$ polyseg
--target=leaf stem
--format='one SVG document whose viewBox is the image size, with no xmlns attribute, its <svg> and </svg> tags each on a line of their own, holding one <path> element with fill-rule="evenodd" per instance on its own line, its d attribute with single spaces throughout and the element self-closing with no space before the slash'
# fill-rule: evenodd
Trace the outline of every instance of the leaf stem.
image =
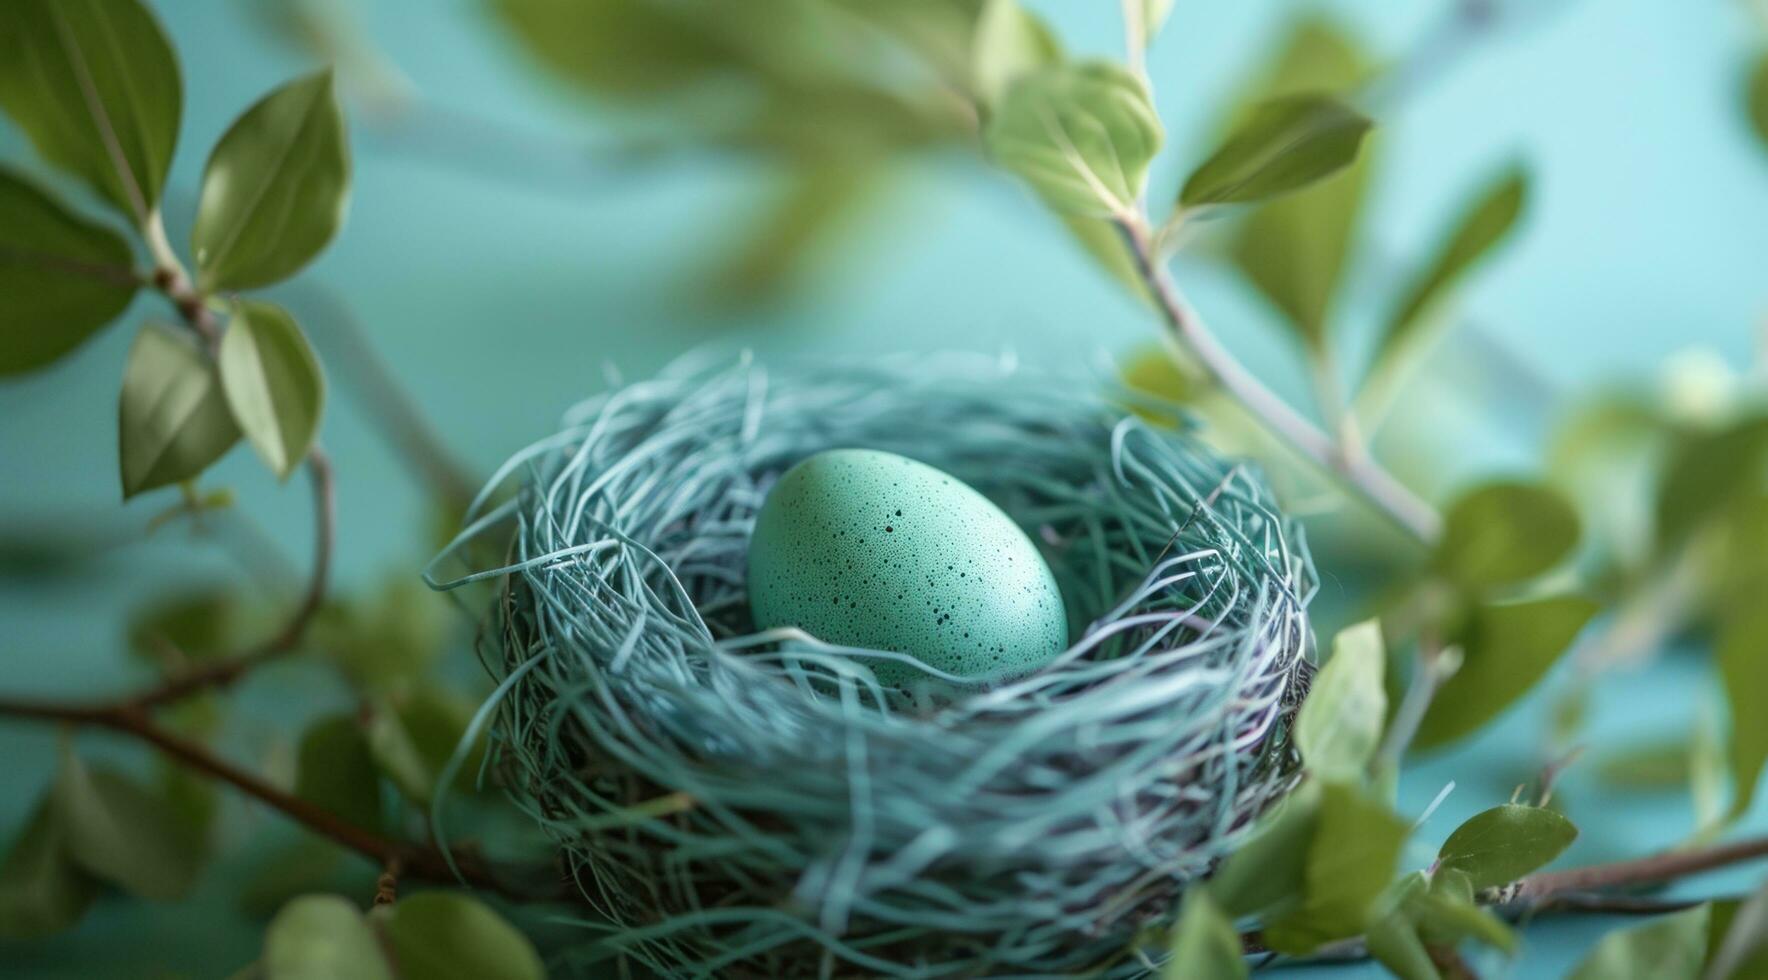
<svg viewBox="0 0 1768 980">
<path fill-rule="evenodd" d="M 1179 292 L 1169 273 L 1158 259 L 1147 225 L 1137 214 L 1114 219 L 1128 244 L 1135 264 L 1168 328 L 1185 348 L 1192 352 L 1209 375 L 1262 425 L 1323 470 L 1336 476 L 1386 518 L 1421 543 L 1432 543 L 1440 533 L 1441 519 L 1434 509 L 1366 455 L 1350 452 L 1266 387 L 1223 346 Z"/>
</svg>

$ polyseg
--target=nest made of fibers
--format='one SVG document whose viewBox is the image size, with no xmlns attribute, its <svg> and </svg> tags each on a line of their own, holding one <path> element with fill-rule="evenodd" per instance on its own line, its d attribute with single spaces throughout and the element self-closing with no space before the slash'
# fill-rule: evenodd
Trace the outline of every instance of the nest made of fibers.
<svg viewBox="0 0 1768 980">
<path fill-rule="evenodd" d="M 513 520 L 509 564 L 437 586 L 498 578 L 503 584 L 485 659 L 501 682 L 491 710 L 493 758 L 512 797 L 551 836 L 592 915 L 574 922 L 585 936 L 559 956 L 560 968 L 589 976 L 1140 976 L 1155 967 L 1182 888 L 1209 871 L 1296 778 L 1288 731 L 1312 657 L 1306 607 L 1316 582 L 1298 529 L 1277 512 L 1269 489 L 1247 465 L 1222 459 L 1174 426 L 1152 424 L 1097 394 L 1096 382 L 1024 372 L 1005 359 L 951 356 L 768 372 L 748 359 L 721 367 L 681 365 L 575 407 L 559 432 L 515 456 L 492 482 L 518 481 L 513 500 L 478 512 L 459 542 Z M 994 501 L 1040 545 L 1065 596 L 1073 645 L 1037 673 L 951 698 L 882 688 L 865 664 L 892 652 L 833 647 L 797 630 L 751 631 L 743 571 L 754 517 L 774 479 L 803 457 L 835 447 L 875 448 L 909 456 L 954 474 Z"/>
</svg>

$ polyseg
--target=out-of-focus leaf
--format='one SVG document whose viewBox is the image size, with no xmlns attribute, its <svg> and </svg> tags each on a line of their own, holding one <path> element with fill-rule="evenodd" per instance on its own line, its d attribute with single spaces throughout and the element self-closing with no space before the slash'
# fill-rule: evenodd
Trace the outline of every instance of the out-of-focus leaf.
<svg viewBox="0 0 1768 980">
<path fill-rule="evenodd" d="M 1644 743 L 1616 748 L 1605 753 L 1597 759 L 1593 768 L 1597 778 L 1610 787 L 1634 791 L 1681 790 L 1687 787 L 1690 777 L 1691 746 L 1686 739 L 1676 739 Z"/>
<path fill-rule="evenodd" d="M 1330 307 L 1348 255 L 1372 167 L 1372 152 L 1367 148 L 1352 165 L 1316 185 L 1263 204 L 1245 218 L 1230 244 L 1230 258 L 1313 347 L 1324 344 Z M 1309 18 L 1296 25 L 1271 66 L 1251 82 L 1239 113 L 1242 117 L 1258 104 L 1271 99 L 1308 92 L 1348 92 L 1368 74 L 1368 60 L 1353 40 L 1328 22 Z"/>
<path fill-rule="evenodd" d="M 1188 888 L 1184 896 L 1172 946 L 1172 954 L 1162 968 L 1163 980 L 1192 980 L 1196 978 L 1219 978 L 1223 980 L 1235 980 L 1249 976 L 1238 931 L 1203 887 Z"/>
<path fill-rule="evenodd" d="M 436 782 L 459 744 L 472 717 L 474 705 L 440 688 L 425 684 L 395 701 L 385 700 L 377 703 L 368 728 L 368 742 L 375 764 L 410 798 L 427 806 L 436 794 Z M 482 739 L 471 748 L 452 789 L 459 791 L 471 790 L 485 748 Z"/>
<path fill-rule="evenodd" d="M 89 768 L 64 745 L 61 767 L 54 789 L 54 805 L 67 819 L 67 851 L 86 872 L 114 883 L 135 895 L 155 900 L 175 900 L 188 892 L 200 867 L 201 857 L 165 802 L 124 775 L 106 768 Z"/>
<path fill-rule="evenodd" d="M 1708 907 L 1697 907 L 1664 916 L 1642 925 L 1613 931 L 1606 935 L 1569 976 L 1567 980 L 1694 980 L 1699 974 L 1705 954 Z"/>
<path fill-rule="evenodd" d="M 303 735 L 299 746 L 295 790 L 297 795 L 359 827 L 374 830 L 381 828 L 384 820 L 378 769 L 366 735 L 353 716 L 337 715 L 322 719 L 310 726 Z"/>
<path fill-rule="evenodd" d="M 45 160 L 88 181 L 102 197 L 141 226 L 155 210 L 174 151 L 181 113 L 181 86 L 176 57 L 153 16 L 136 0 L 10 0 L 0 7 L 0 106 L 16 121 Z"/>
<path fill-rule="evenodd" d="M 1665 462 L 1656 500 L 1657 536 L 1661 547 L 1677 545 L 1706 521 L 1730 506 L 1741 494 L 1760 489 L 1768 463 L 1768 416 L 1756 415 L 1717 430 L 1689 435 L 1674 446 Z"/>
<path fill-rule="evenodd" d="M 1764 144 L 1768 146 L 1768 55 L 1762 55 L 1756 62 L 1749 79 L 1746 101 L 1748 116 L 1756 134 Z"/>
<path fill-rule="evenodd" d="M 1419 749 L 1439 746 L 1474 732 L 1500 714 L 1544 676 L 1599 607 L 1580 595 L 1478 606 L 1460 642 L 1464 655 L 1463 666 L 1440 688 L 1412 744 Z"/>
<path fill-rule="evenodd" d="M 1405 910 L 1427 944 L 1453 946 L 1470 939 L 1509 953 L 1516 950 L 1517 939 L 1513 931 L 1489 910 L 1478 905 L 1471 879 L 1463 872 L 1453 869 L 1439 868 L 1427 888 L 1408 895 Z"/>
<path fill-rule="evenodd" d="M 218 359 L 223 388 L 236 421 L 270 469 L 284 480 L 301 463 L 316 437 L 325 402 L 326 384 L 318 359 L 293 318 L 282 308 L 263 301 L 240 301 L 223 338 Z"/>
<path fill-rule="evenodd" d="M 227 652 L 232 647 L 238 610 L 232 596 L 221 589 L 200 589 L 155 601 L 135 611 L 130 618 L 127 635 L 130 652 L 143 661 L 164 670 L 176 670 L 189 664 L 172 658 L 176 655 L 193 663 L 210 659 Z"/>
<path fill-rule="evenodd" d="M 994 104 L 1013 81 L 1027 72 L 1058 63 L 1062 57 L 1061 45 L 1044 20 L 1028 11 L 1016 0 L 987 0 L 977 24 L 972 61 L 975 91 L 985 106 Z"/>
<path fill-rule="evenodd" d="M 1320 783 L 1309 781 L 1264 816 L 1251 836 L 1230 854 L 1210 880 L 1210 892 L 1225 913 L 1235 918 L 1267 913 L 1297 899 L 1303 886 L 1310 845 L 1319 826 L 1321 798 Z"/>
<path fill-rule="evenodd" d="M 1376 911 L 1377 901 L 1392 881 L 1398 859 L 1411 825 L 1383 804 L 1368 797 L 1355 787 L 1327 782 L 1322 788 L 1318 821 L 1309 844 L 1300 904 L 1266 925 L 1262 935 L 1273 950 L 1295 954 L 1308 952 L 1327 942 L 1361 933 Z"/>
<path fill-rule="evenodd" d="M 213 832 L 221 803 L 221 795 L 216 783 L 180 764 L 162 758 L 155 762 L 156 792 L 164 801 L 172 822 L 185 839 L 191 852 L 205 859 L 211 852 L 214 836 Z"/>
<path fill-rule="evenodd" d="M 1140 6 L 1145 43 L 1151 45 L 1172 12 L 1175 0 L 1141 0 Z"/>
<path fill-rule="evenodd" d="M 330 840 L 311 835 L 302 835 L 253 865 L 249 878 L 242 883 L 237 902 L 242 913 L 255 919 L 268 920 L 289 902 L 303 895 L 316 892 L 333 892 L 343 894 L 372 894 L 376 878 L 369 865 L 348 854 Z"/>
<path fill-rule="evenodd" d="M 268 94 L 239 117 L 217 143 L 206 165 L 192 238 L 199 282 L 206 290 L 231 290 L 266 286 L 286 278 L 304 266 L 328 244 L 342 223 L 348 197 L 350 166 L 343 119 L 334 96 L 331 72 L 324 71 L 289 82 Z"/>
<path fill-rule="evenodd" d="M 1707 923 L 1705 980 L 1748 980 L 1768 975 L 1768 887 L 1764 887 L 1744 901 L 1730 900 L 1712 903 Z"/>
<path fill-rule="evenodd" d="M 1411 922 L 1403 913 L 1395 912 L 1382 918 L 1368 928 L 1365 938 L 1370 955 L 1399 980 L 1440 980 L 1440 975 L 1425 946 Z"/>
<path fill-rule="evenodd" d="M 1586 534 L 1603 559 L 1631 566 L 1644 558 L 1651 543 L 1651 499 L 1658 477 L 1657 462 L 1669 438 L 1669 428 L 1658 407 L 1632 390 L 1589 397 L 1569 409 L 1554 433 L 1547 455 L 1547 472 L 1552 483 L 1569 495 L 1586 524 Z"/>
<path fill-rule="evenodd" d="M 382 700 L 373 705 L 366 732 L 371 757 L 379 771 L 388 777 L 404 796 L 422 805 L 428 805 L 435 792 L 435 771 L 421 752 L 396 709 L 389 702 Z"/>
<path fill-rule="evenodd" d="M 21 939 L 39 938 L 67 929 L 81 918 L 97 891 L 96 883 L 75 865 L 67 850 L 67 822 L 56 806 L 53 795 L 41 800 L 0 866 L 0 938 Z"/>
<path fill-rule="evenodd" d="M 119 419 L 120 468 L 125 499 L 144 491 L 194 478 L 224 454 L 238 439 L 240 433 L 224 398 L 216 370 L 189 339 L 171 327 L 150 323 L 143 328 L 130 351 L 121 392 Z"/>
<path fill-rule="evenodd" d="M 0 224 L 0 294 L 8 298 L 0 307 L 0 378 L 41 368 L 65 356 L 128 308 L 137 288 L 130 246 L 111 230 L 82 219 L 11 171 L 0 167 L 0 212 L 7 216 Z"/>
<path fill-rule="evenodd" d="M 705 83 L 743 65 L 742 49 L 720 29 L 722 23 L 715 12 L 650 0 L 493 0 L 492 8 L 523 43 L 551 69 L 598 94 L 623 99 L 650 100 Z"/>
<path fill-rule="evenodd" d="M 1333 654 L 1314 680 L 1296 723 L 1295 738 L 1307 768 L 1316 776 L 1328 780 L 1355 780 L 1363 774 L 1380 741 L 1387 702 L 1383 679 L 1386 658 L 1378 621 L 1368 620 L 1342 630 L 1333 641 Z"/>
<path fill-rule="evenodd" d="M 1279 98 L 1260 105 L 1226 142 L 1188 177 L 1179 197 L 1182 207 L 1258 201 L 1300 189 L 1332 175 L 1352 163 L 1373 122 L 1350 107 L 1326 95 L 1304 94 Z"/>
<path fill-rule="evenodd" d="M 405 689 L 432 665 L 442 649 L 447 608 L 434 593 L 403 575 L 389 580 L 372 600 L 333 604 L 322 610 L 313 627 L 313 646 L 331 656 L 356 686 L 372 694 Z"/>
<path fill-rule="evenodd" d="M 1545 572 L 1564 560 L 1578 540 L 1579 528 L 1577 513 L 1560 493 L 1542 485 L 1519 482 L 1497 482 L 1481 486 L 1459 496 L 1446 513 L 1443 534 L 1436 551 L 1437 565 L 1450 577 L 1468 589 L 1483 590 L 1517 583 Z"/>
<path fill-rule="evenodd" d="M 439 980 L 540 980 L 546 975 L 540 956 L 526 937 L 485 904 L 465 893 L 436 891 L 417 894 L 376 911 L 375 916 L 401 975 Z"/>
<path fill-rule="evenodd" d="M 1439 851 L 1438 868 L 1464 872 L 1475 890 L 1506 885 L 1551 862 L 1575 840 L 1578 830 L 1565 816 L 1551 809 L 1507 803 L 1484 811 L 1466 821 L 1451 834 Z"/>
<path fill-rule="evenodd" d="M 758 218 L 740 231 L 727 253 L 718 257 L 709 278 L 715 299 L 740 306 L 771 300 L 810 279 L 836 255 L 839 242 L 886 196 L 890 171 L 874 162 L 831 160 L 814 162 L 787 172 L 776 196 L 765 204 Z"/>
<path fill-rule="evenodd" d="M 1735 609 L 1721 625 L 1716 645 L 1717 663 L 1731 721 L 1729 756 L 1733 793 L 1730 815 L 1734 818 L 1744 813 L 1753 801 L 1764 765 L 1768 760 L 1768 712 L 1763 711 L 1763 700 L 1768 694 L 1768 605 L 1758 601 Z"/>
<path fill-rule="evenodd" d="M 379 942 L 361 912 L 345 898 L 331 895 L 309 895 L 292 900 L 277 914 L 267 929 L 261 967 L 266 980 L 394 980 L 395 975 L 387 963 Z"/>
<path fill-rule="evenodd" d="M 1483 257 L 1508 236 L 1524 206 L 1528 185 L 1527 174 L 1519 168 L 1512 168 L 1484 190 L 1463 213 L 1438 248 L 1433 259 L 1406 288 L 1382 331 L 1376 357 L 1378 361 L 1392 356 L 1411 340 L 1436 302 L 1443 296 Z"/>
<path fill-rule="evenodd" d="M 984 135 L 995 162 L 1024 178 L 1056 211 L 1103 218 L 1134 215 L 1148 166 L 1161 144 L 1164 133 L 1142 82 L 1119 66 L 1098 61 L 1047 67 L 1022 76 L 1008 88 Z"/>
</svg>

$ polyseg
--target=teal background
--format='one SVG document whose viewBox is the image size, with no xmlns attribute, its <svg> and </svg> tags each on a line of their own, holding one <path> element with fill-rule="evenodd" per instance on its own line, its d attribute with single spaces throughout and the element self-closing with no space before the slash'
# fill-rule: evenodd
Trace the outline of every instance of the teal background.
<svg viewBox="0 0 1768 980">
<path fill-rule="evenodd" d="M 728 160 L 688 160 L 612 174 L 573 161 L 569 147 L 596 139 L 594 114 L 534 71 L 483 10 L 472 3 L 381 0 L 354 8 L 370 34 L 432 102 L 527 135 L 504 142 L 438 123 L 416 133 L 357 124 L 352 210 L 344 233 L 307 276 L 350 305 L 378 349 L 457 453 L 482 472 L 549 428 L 567 405 L 606 386 L 610 369 L 640 377 L 689 348 L 851 354 L 936 348 L 1011 349 L 1027 361 L 1083 371 L 1154 335 L 1154 324 L 1071 248 L 1056 225 L 1014 183 L 959 154 L 925 159 L 904 175 L 883 212 L 832 263 L 839 272 L 788 308 L 715 316 L 688 298 L 692 271 L 753 207 L 767 172 Z M 1488 378 L 1490 402 L 1416 391 L 1394 445 L 1424 433 L 1449 451 L 1417 478 L 1432 491 L 1536 458 L 1545 430 L 1530 406 L 1617 375 L 1644 383 L 1669 355 L 1702 344 L 1743 370 L 1768 310 L 1768 155 L 1749 135 L 1738 103 L 1747 60 L 1764 42 L 1742 4 L 1717 0 L 1585 0 L 1554 3 L 1455 62 L 1385 124 L 1385 160 L 1366 240 L 1370 254 L 1344 313 L 1353 327 L 1374 317 L 1395 257 L 1416 255 L 1484 174 L 1519 156 L 1533 168 L 1536 194 L 1518 240 L 1482 275 L 1461 306 L 1481 340 L 1451 340 L 1437 358 L 1439 368 L 1502 348 L 1528 369 Z M 117 509 L 115 391 L 133 324 L 168 311 L 142 297 L 126 319 L 50 371 L 0 387 L 0 511 L 9 525 L 126 533 L 168 502 L 164 493 Z M 0 577 L 0 650 L 10 691 L 87 696 L 140 679 L 117 664 L 122 615 L 132 603 L 190 580 L 226 580 L 235 566 L 172 530 L 104 560 L 99 583 L 70 590 L 33 574 Z M 226 869 L 188 906 L 145 906 L 107 899 L 73 934 L 42 944 L 0 944 L 0 974 L 34 976 L 220 975 L 255 955 L 258 925 L 236 911 Z M 1170 141 L 1154 180 L 1158 198 L 1200 154 L 1219 106 L 1300 3 L 1181 3 L 1149 61 Z M 163 0 L 156 6 L 183 59 L 187 105 L 169 201 L 188 210 L 208 145 L 256 95 L 308 66 L 268 38 L 237 2 Z M 336 383 L 324 434 L 339 469 L 339 586 L 346 589 L 422 562 L 429 523 L 420 491 L 369 425 L 350 389 Z M 1458 785 L 1418 837 L 1428 844 L 1529 777 L 1545 699 L 1534 696 L 1494 731 L 1407 771 L 1401 806 L 1416 813 L 1451 779 Z M 1712 700 L 1698 660 L 1672 656 L 1646 672 L 1614 677 L 1597 698 L 1595 732 L 1633 736 L 1680 730 Z M 1607 800 L 1575 769 L 1563 793 L 1586 832 L 1566 860 L 1597 860 L 1675 843 L 1692 829 L 1689 807 L 1677 798 Z M 1227 343 L 1292 393 L 1300 380 L 1271 316 L 1235 278 L 1208 263 L 1180 259 L 1176 273 Z M 214 473 L 304 563 L 308 531 L 306 487 L 277 485 L 240 449 Z M 50 772 L 55 736 L 39 728 L 0 724 L 0 828 L 15 829 Z M 1383 54 L 1406 51 L 1444 5 L 1371 0 L 1325 4 Z M 1583 918 L 1533 926 L 1508 976 L 1560 976 L 1611 922 Z M 1121 40 L 1112 3 L 1042 3 L 1077 49 L 1115 53 Z M 260 735 L 310 695 L 310 679 L 271 672 L 241 693 Z M 232 833 L 237 844 L 285 832 L 271 814 L 253 813 Z M 1753 875 L 1735 872 L 1682 886 L 1690 894 L 1749 888 Z M 1309 971 L 1309 976 L 1376 977 L 1372 966 Z M 0 128 L 8 160 L 24 154 L 16 133 Z M 93 735 L 93 749 L 133 758 L 133 751 Z M 298 310 L 313 297 L 298 287 L 283 294 Z M 337 357 L 316 325 L 323 358 Z M 189 227 L 172 217 L 175 243 Z"/>
</svg>

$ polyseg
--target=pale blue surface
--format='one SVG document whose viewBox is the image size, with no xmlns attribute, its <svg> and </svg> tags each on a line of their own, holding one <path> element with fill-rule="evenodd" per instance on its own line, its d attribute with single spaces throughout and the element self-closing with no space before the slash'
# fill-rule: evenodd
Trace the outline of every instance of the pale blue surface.
<svg viewBox="0 0 1768 980">
<path fill-rule="evenodd" d="M 484 468 L 549 428 L 563 407 L 603 386 L 605 362 L 639 376 L 693 345 L 849 353 L 948 346 L 1015 350 L 1036 362 L 1078 364 L 1152 336 L 1152 324 L 1083 261 L 1018 187 L 958 156 L 927 162 L 910 175 L 850 263 L 851 275 L 788 311 L 752 315 L 735 324 L 693 312 L 681 302 L 684 261 L 708 251 L 763 177 L 737 168 L 688 163 L 652 173 L 578 176 L 532 149 L 471 140 L 471 168 L 441 166 L 359 127 L 354 201 L 347 230 L 311 273 L 353 306 L 379 347 L 458 451 Z M 1475 51 L 1389 123 L 1385 175 L 1370 237 L 1380 255 L 1406 255 L 1430 240 L 1469 186 L 1516 155 L 1534 167 L 1537 195 L 1521 239 L 1484 276 L 1465 306 L 1490 334 L 1562 389 L 1617 372 L 1643 373 L 1676 348 L 1705 342 L 1741 366 L 1768 305 L 1768 156 L 1750 141 L 1736 103 L 1747 55 L 1761 44 L 1738 2 L 1583 0 L 1534 28 Z M 114 391 L 131 330 L 114 328 L 52 372 L 0 387 L 1 504 L 14 522 L 116 513 Z M 79 592 L 0 582 L 8 688 L 81 693 L 126 682 L 113 668 L 121 609 L 184 575 L 225 576 L 231 566 L 172 537 L 118 559 L 98 590 Z M 474 4 L 387 0 L 361 6 L 376 39 L 432 100 L 565 141 L 594 133 L 572 101 L 551 96 Z M 188 109 L 171 187 L 188 203 L 208 145 L 256 94 L 304 67 L 253 29 L 234 3 L 181 0 L 157 4 L 184 59 Z M 26 974 L 139 975 L 160 956 L 206 976 L 252 955 L 252 928 L 218 897 L 204 911 L 107 905 L 72 937 L 41 948 L 0 947 Z M 1293 3 L 1182 3 L 1150 62 L 1173 150 L 1155 172 L 1161 189 L 1196 155 L 1216 104 Z M 324 431 L 340 469 L 340 569 L 345 585 L 418 562 L 425 521 L 418 494 L 340 389 Z M 1401 803 L 1415 813 L 1451 778 L 1461 784 L 1419 837 L 1428 843 L 1529 776 L 1540 698 L 1484 738 L 1407 773 Z M 1589 827 L 1572 860 L 1628 853 L 1680 839 L 1691 823 L 1684 804 L 1599 801 L 1575 771 L 1565 789 L 1569 809 Z M 1632 735 L 1684 726 L 1705 683 L 1692 659 L 1614 681 L 1599 696 L 1596 729 Z M 1287 385 L 1297 377 L 1263 311 L 1236 280 L 1212 268 L 1182 263 L 1179 275 L 1231 345 Z M 1432 483 L 1529 460 L 1539 427 L 1481 421 L 1467 405 L 1442 401 L 1420 415 L 1456 452 Z M 305 488 L 276 488 L 244 451 L 218 471 L 293 554 L 305 555 Z M 39 729 L 0 727 L 0 827 L 13 828 L 48 772 L 53 737 Z M 1369 0 L 1333 4 L 1383 52 L 1402 51 L 1440 5 Z M 1593 941 L 1600 924 L 1583 921 L 1537 926 L 1508 976 L 1559 976 Z M 1081 49 L 1112 50 L 1120 41 L 1109 3 L 1046 3 Z M 290 696 L 274 686 L 255 695 L 273 712 Z M 1348 317 L 1366 324 L 1380 309 L 1361 302 Z M 1356 294 L 1387 295 L 1378 272 Z M 1319 975 L 1376 976 L 1372 967 L 1348 967 Z M 0 146 L 17 158 L 16 135 L 0 129 Z M 144 299 L 129 319 L 165 312 Z"/>
</svg>

